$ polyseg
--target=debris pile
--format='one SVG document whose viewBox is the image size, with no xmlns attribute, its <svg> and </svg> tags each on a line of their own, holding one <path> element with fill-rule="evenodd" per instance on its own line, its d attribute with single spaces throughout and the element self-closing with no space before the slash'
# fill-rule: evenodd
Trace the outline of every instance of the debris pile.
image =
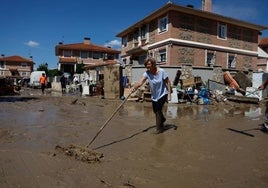
<svg viewBox="0 0 268 188">
<path fill-rule="evenodd" d="M 12 79 L 4 78 L 0 78 L 0 96 L 9 95 L 15 95 L 19 94 L 19 92 L 21 88 L 20 86 L 16 85 L 14 85 L 14 80 Z"/>
<path fill-rule="evenodd" d="M 247 75 L 242 72 L 238 72 L 233 77 L 229 71 L 224 71 L 222 82 L 218 82 L 213 80 L 208 80 L 205 82 L 199 77 L 191 77 L 180 79 L 181 72 L 179 70 L 172 85 L 172 99 L 171 103 L 193 103 L 205 105 L 213 104 L 218 103 L 229 103 L 229 101 L 237 102 L 254 103 L 258 103 L 260 99 L 260 89 L 252 87 L 252 83 L 250 79 Z M 150 101 L 151 94 L 147 83 L 141 87 L 131 96 L 132 100 L 143 102 L 144 101 Z"/>
</svg>

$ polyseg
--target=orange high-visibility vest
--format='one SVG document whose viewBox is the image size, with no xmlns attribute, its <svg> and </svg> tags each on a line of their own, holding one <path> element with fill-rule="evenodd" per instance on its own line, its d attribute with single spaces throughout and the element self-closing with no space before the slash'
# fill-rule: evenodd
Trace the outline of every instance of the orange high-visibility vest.
<svg viewBox="0 0 268 188">
<path fill-rule="evenodd" d="M 46 82 L 46 77 L 45 76 L 41 76 L 40 78 L 40 82 L 41 84 L 45 84 Z"/>
</svg>

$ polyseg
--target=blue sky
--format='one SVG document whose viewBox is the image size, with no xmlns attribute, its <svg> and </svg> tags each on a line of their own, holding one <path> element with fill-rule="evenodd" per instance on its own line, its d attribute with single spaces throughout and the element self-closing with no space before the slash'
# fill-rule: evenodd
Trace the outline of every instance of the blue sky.
<svg viewBox="0 0 268 188">
<path fill-rule="evenodd" d="M 66 44 L 83 42 L 84 37 L 90 37 L 93 44 L 104 46 L 108 45 L 116 49 L 120 49 L 121 39 L 115 36 L 125 29 L 166 4 L 169 0 L 137 0 L 133 1 L 123 0 L 92 1 L 88 0 L 1 0 L 0 7 L 1 18 L 0 35 L 0 54 L 5 54 L 5 56 L 19 55 L 27 58 L 32 55 L 37 68 L 40 64 L 48 62 L 49 68 L 57 68 L 57 58 L 55 55 L 55 46 L 62 41 Z M 235 18 L 252 23 L 262 25 L 268 26 L 267 11 L 268 1 L 264 0 L 234 0 L 230 1 L 216 0 L 212 0 L 213 4 L 212 8 L 213 12 L 226 16 Z M 191 4 L 194 8 L 201 9 L 202 0 L 172 0 L 173 3 L 185 6 Z M 263 32 L 263 37 L 268 37 L 268 30 Z"/>
</svg>

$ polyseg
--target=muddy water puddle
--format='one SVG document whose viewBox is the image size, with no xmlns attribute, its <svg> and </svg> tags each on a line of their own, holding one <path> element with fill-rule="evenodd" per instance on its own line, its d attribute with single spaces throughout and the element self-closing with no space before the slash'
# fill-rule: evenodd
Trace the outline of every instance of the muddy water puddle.
<svg viewBox="0 0 268 188">
<path fill-rule="evenodd" d="M 226 118 L 227 117 L 243 117 L 248 118 L 252 120 L 259 120 L 264 113 L 264 109 L 262 106 L 254 104 L 238 104 L 233 106 L 223 105 L 207 105 L 185 104 L 173 104 L 169 103 L 164 105 L 163 111 L 166 117 L 172 120 L 189 119 L 201 121 L 217 120 Z M 0 114 L 1 122 L 4 123 L 6 119 L 8 122 L 11 116 L 13 120 L 13 123 L 20 122 L 20 124 L 29 125 L 29 126 L 43 124 L 41 125 L 51 124 L 57 120 L 58 116 L 59 109 L 59 105 L 54 103 L 48 103 L 44 100 L 40 100 L 34 97 L 0 97 Z M 128 102 L 118 111 L 118 115 L 124 117 L 124 116 L 131 117 L 148 117 L 153 118 L 154 116 L 150 102 L 142 103 L 138 103 Z M 103 107 L 108 114 L 112 114 L 114 109 L 112 107 L 109 111 L 104 105 Z M 9 108 L 5 109 L 4 106 L 9 105 L 13 106 L 12 110 Z M 77 108 L 81 108 L 81 115 L 86 107 L 75 107 Z M 27 108 L 27 103 L 31 101 L 31 108 Z M 41 117 L 46 116 L 46 119 Z M 87 114 L 90 116 L 93 114 Z M 25 103 L 26 105 L 22 104 Z"/>
<path fill-rule="evenodd" d="M 244 118 L 255 121 L 262 119 L 264 114 L 264 110 L 263 106 L 258 105 L 254 104 L 238 104 L 233 106 L 223 105 L 196 105 L 191 104 L 187 105 L 183 104 L 184 105 L 178 104 L 166 104 L 163 109 L 163 111 L 168 120 L 181 121 L 190 121 L 195 120 L 199 122 L 207 122 L 213 120 L 223 120 L 227 118 Z M 138 117 L 145 118 L 143 117 L 153 118 L 154 114 L 150 105 L 151 104 L 141 105 L 133 105 L 129 103 L 118 113 L 122 116 L 135 117 L 140 118 Z"/>
</svg>

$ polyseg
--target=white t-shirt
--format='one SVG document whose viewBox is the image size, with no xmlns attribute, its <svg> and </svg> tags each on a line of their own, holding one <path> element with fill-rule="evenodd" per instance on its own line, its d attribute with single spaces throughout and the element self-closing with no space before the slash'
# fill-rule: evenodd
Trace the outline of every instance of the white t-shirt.
<svg viewBox="0 0 268 188">
<path fill-rule="evenodd" d="M 152 74 L 148 71 L 147 71 L 143 73 L 143 77 L 144 77 L 149 81 L 149 85 L 151 90 L 151 98 L 153 101 L 157 101 L 162 97 L 167 94 L 168 94 L 168 89 L 165 81 L 164 81 L 168 76 L 164 69 L 160 68 L 157 74 L 155 75 Z"/>
</svg>

